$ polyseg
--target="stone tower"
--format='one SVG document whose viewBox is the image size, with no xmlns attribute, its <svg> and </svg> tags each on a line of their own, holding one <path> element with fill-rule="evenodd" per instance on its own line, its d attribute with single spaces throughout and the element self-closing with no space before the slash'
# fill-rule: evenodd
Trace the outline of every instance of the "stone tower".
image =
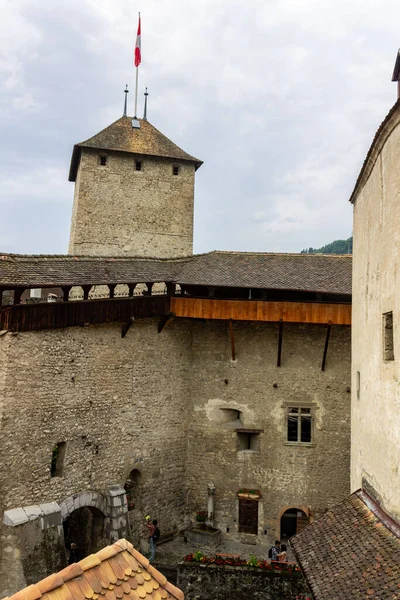
<svg viewBox="0 0 400 600">
<path fill-rule="evenodd" d="M 74 146 L 70 169 L 69 180 L 75 182 L 75 189 L 70 238 L 69 253 L 75 255 L 136 256 L 165 258 L 191 255 L 193 250 L 193 224 L 195 172 L 202 162 L 186 153 L 161 133 L 146 120 L 139 120 L 140 127 L 133 127 L 131 118 L 124 116 L 90 139 Z"/>
</svg>

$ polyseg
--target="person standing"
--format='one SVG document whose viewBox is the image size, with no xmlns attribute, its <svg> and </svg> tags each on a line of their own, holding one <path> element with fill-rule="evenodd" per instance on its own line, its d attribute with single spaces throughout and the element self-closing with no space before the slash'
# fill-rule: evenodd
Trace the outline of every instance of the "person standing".
<svg viewBox="0 0 400 600">
<path fill-rule="evenodd" d="M 268 554 L 269 558 L 271 558 L 272 561 L 278 561 L 278 556 L 281 551 L 281 544 L 279 540 L 276 540 L 274 545 L 270 548 L 270 550 Z"/>
<path fill-rule="evenodd" d="M 285 544 L 282 544 L 280 550 L 281 550 L 279 554 L 278 555 L 278 561 L 281 562 L 287 562 L 287 548 Z"/>
<path fill-rule="evenodd" d="M 157 524 L 158 522 L 155 518 L 150 524 L 150 516 L 146 516 L 146 526 L 148 529 L 149 540 L 150 546 L 150 555 L 149 560 L 150 562 L 154 561 L 156 552 L 156 540 L 158 539 L 157 534 L 157 529 L 158 531 Z"/>
</svg>

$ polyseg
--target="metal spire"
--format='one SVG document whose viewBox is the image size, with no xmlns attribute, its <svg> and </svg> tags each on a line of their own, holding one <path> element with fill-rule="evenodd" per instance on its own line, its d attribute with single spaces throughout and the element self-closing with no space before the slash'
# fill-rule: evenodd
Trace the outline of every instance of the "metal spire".
<svg viewBox="0 0 400 600">
<path fill-rule="evenodd" d="M 125 96 L 124 107 L 124 111 L 123 116 L 127 117 L 127 99 L 129 91 L 128 86 L 126 83 L 126 89 L 124 91 Z"/>
<path fill-rule="evenodd" d="M 149 95 L 147 91 L 147 87 L 146 86 L 146 90 L 144 94 L 145 98 L 144 107 L 144 113 L 143 120 L 146 120 L 147 122 L 147 99 L 148 95 Z"/>
</svg>

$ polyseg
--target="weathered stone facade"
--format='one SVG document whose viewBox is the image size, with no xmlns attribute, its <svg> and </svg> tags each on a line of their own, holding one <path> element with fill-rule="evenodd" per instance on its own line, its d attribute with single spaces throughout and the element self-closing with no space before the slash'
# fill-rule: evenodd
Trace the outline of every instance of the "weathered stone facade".
<svg viewBox="0 0 400 600">
<path fill-rule="evenodd" d="M 137 542 L 144 513 L 157 516 L 162 531 L 182 528 L 194 518 L 195 511 L 207 507 L 207 484 L 211 479 L 216 485 L 214 524 L 226 535 L 243 540 L 237 529 L 239 487 L 260 489 L 258 536 L 252 536 L 252 542 L 263 545 L 269 535 L 279 535 L 279 517 L 286 508 L 301 508 L 313 519 L 349 492 L 349 418 L 350 414 L 349 375 L 350 328 L 333 327 L 325 372 L 320 371 L 326 328 L 312 325 L 284 325 L 282 366 L 277 368 L 277 325 L 269 324 L 235 323 L 237 359 L 232 363 L 227 323 L 217 321 L 204 323 L 181 319 L 157 334 L 157 320 L 135 321 L 124 339 L 120 324 L 3 335 L 0 339 L 2 385 L 0 463 L 1 511 L 55 500 L 68 517 L 68 500 L 87 491 L 106 496 L 111 485 L 123 486 L 132 469 L 141 473 L 140 497 L 130 516 L 129 536 Z M 304 401 L 315 405 L 315 446 L 284 445 L 285 402 Z M 240 411 L 241 427 L 261 430 L 258 451 L 237 451 L 237 434 L 229 423 L 222 423 L 223 408 Z M 62 477 L 50 477 L 52 449 L 59 442 L 67 443 Z M 0 565 L 7 565 L 4 554 L 11 527 L 3 525 Z"/>
<path fill-rule="evenodd" d="M 350 327 L 333 327 L 325 372 L 320 371 L 326 327 L 307 325 L 285 325 L 283 334 L 282 365 L 277 368 L 278 324 L 235 323 L 236 361 L 230 360 L 230 343 L 226 323 L 193 324 L 193 366 L 192 371 L 193 411 L 189 427 L 188 484 L 190 505 L 198 510 L 206 506 L 208 480 L 216 485 L 214 526 L 221 528 L 225 536 L 249 542 L 249 536 L 238 532 L 238 491 L 243 488 L 259 490 L 261 494 L 258 510 L 258 544 L 266 543 L 274 537 L 280 537 L 280 517 L 286 509 L 299 508 L 312 520 L 349 494 L 350 428 Z M 287 444 L 285 406 L 288 402 L 315 407 L 313 445 Z M 260 431 L 255 450 L 238 450 L 238 432 L 240 428 Z M 236 411 L 240 412 L 240 422 L 224 420 Z"/>
<path fill-rule="evenodd" d="M 352 491 L 363 487 L 400 523 L 400 468 L 399 463 L 400 429 L 399 378 L 400 374 L 400 338 L 398 325 L 400 321 L 400 299 L 398 291 L 400 285 L 399 262 L 400 247 L 399 232 L 400 208 L 400 175 L 398 166 L 400 157 L 400 105 L 397 101 L 378 131 L 365 162 L 351 199 L 354 204 L 353 310 L 352 347 L 352 453 L 351 476 Z"/>
<path fill-rule="evenodd" d="M 193 227 L 195 167 L 193 163 L 158 157 L 140 156 L 129 153 L 83 148 L 76 180 L 69 249 L 69 253 L 77 255 L 171 257 L 191 255 L 193 251 Z M 141 161 L 141 170 L 137 171 L 135 167 L 137 159 Z M 107 158 L 106 165 L 102 166 L 100 161 L 101 155 Z M 178 167 L 178 175 L 173 174 L 173 166 Z"/>
</svg>

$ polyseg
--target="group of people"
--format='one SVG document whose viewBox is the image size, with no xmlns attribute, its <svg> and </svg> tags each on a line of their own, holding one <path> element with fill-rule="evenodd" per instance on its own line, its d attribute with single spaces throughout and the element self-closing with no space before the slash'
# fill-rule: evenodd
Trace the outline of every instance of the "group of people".
<svg viewBox="0 0 400 600">
<path fill-rule="evenodd" d="M 285 544 L 281 544 L 280 540 L 275 540 L 275 544 L 270 548 L 268 555 L 271 560 L 272 561 L 283 562 L 287 562 L 287 547 Z"/>
</svg>

